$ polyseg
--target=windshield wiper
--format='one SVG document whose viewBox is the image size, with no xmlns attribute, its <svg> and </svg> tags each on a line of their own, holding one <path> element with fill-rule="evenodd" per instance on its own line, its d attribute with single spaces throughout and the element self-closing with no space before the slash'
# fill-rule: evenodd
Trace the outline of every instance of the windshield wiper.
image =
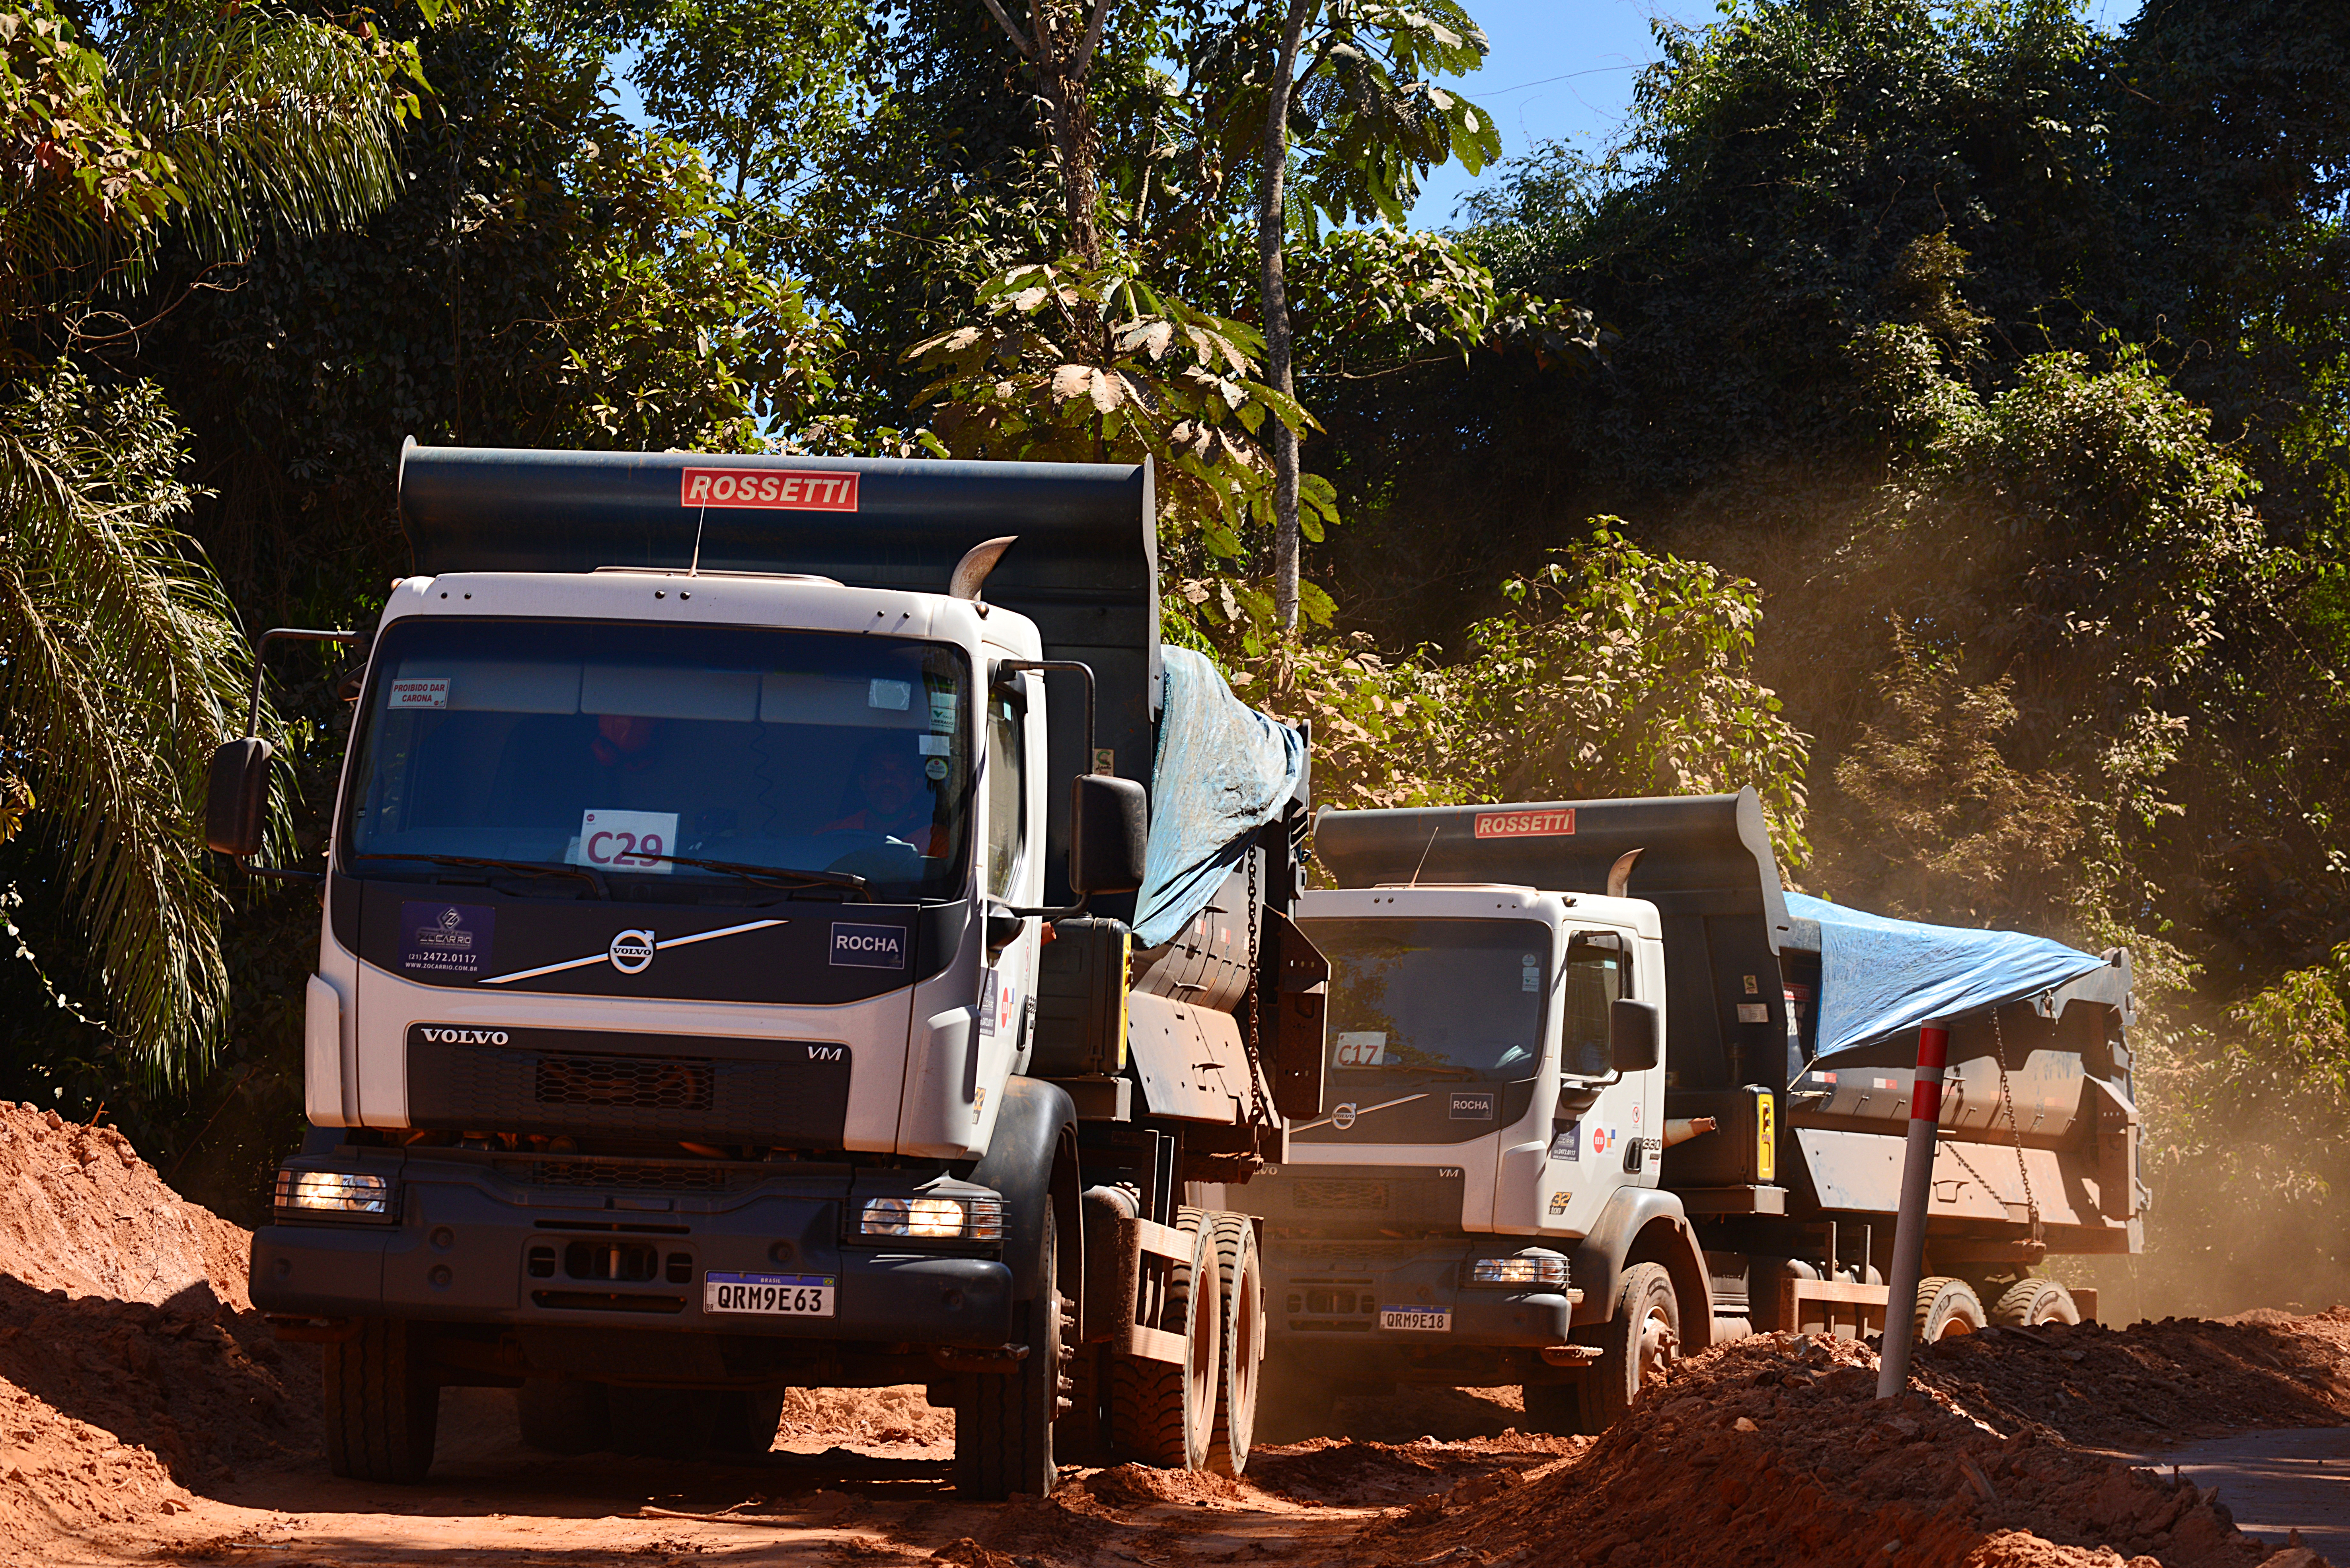
<svg viewBox="0 0 2350 1568">
<path fill-rule="evenodd" d="M 858 893 L 866 902 L 878 902 L 868 879 L 855 874 L 793 869 L 689 857 L 638 853 L 631 859 L 660 861 L 731 874 L 780 887 L 810 886 L 833 887 Z"/>
<path fill-rule="evenodd" d="M 1369 1071 L 1416 1074 L 1432 1076 L 1459 1078 L 1474 1081 L 1482 1078 L 1482 1075 L 1472 1069 L 1449 1064 L 1417 1064 L 1398 1063 L 1375 1064 L 1366 1068 L 1340 1068 L 1347 1071 Z"/>
<path fill-rule="evenodd" d="M 548 865 L 497 858 L 424 853 L 364 853 L 345 855 L 346 860 L 365 861 L 407 860 L 439 865 L 499 869 L 532 876 L 573 877 L 588 882 L 599 898 L 609 900 L 609 888 L 601 875 L 584 867 Z"/>
</svg>

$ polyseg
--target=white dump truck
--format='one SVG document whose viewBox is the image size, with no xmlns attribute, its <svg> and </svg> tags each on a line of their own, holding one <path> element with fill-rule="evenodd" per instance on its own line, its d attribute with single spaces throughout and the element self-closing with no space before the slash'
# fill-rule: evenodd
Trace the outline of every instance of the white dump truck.
<svg viewBox="0 0 2350 1568">
<path fill-rule="evenodd" d="M 431 1465 L 440 1387 L 463 1384 L 516 1387 L 524 1436 L 545 1448 L 765 1451 L 790 1386 L 923 1384 L 955 1412 L 958 1484 L 983 1499 L 1050 1490 L 1057 1458 L 1242 1468 L 1263 1335 L 1255 1226 L 1240 1213 L 1185 1202 L 1188 1189 L 1230 1190 L 1285 1154 L 1285 1115 L 1319 1115 L 1322 965 L 1284 913 L 1295 900 L 1307 790 L 1305 736 L 1240 704 L 1203 659 L 1159 645 L 1149 469 L 419 448 L 403 453 L 399 504 L 416 559 L 368 632 L 285 632 L 363 649 L 350 742 L 322 870 L 322 924 L 307 1011 L 307 1144 L 277 1172 L 274 1221 L 253 1241 L 253 1298 L 286 1335 L 325 1344 L 328 1454 L 336 1473 L 404 1482 Z M 215 849 L 251 857 L 264 841 L 270 747 L 249 734 L 214 759 L 207 830 Z"/>
<path fill-rule="evenodd" d="M 1755 795 L 1321 813 L 1314 851 L 1338 886 L 1306 893 L 1297 918 L 1331 965 L 1327 1110 L 1294 1126 L 1288 1163 L 1232 1198 L 1263 1220 L 1270 1318 L 1267 1409 L 1285 1426 L 1311 1426 L 1335 1395 L 1415 1383 L 1523 1386 L 1529 1418 L 1558 1432 L 1602 1430 L 1673 1357 L 1753 1330 L 1858 1332 L 1881 1324 L 1919 1025 L 1951 1027 L 1927 1241 L 1928 1275 L 1909 1312 L 1928 1341 L 1986 1324 L 2075 1319 L 2095 1302 L 2036 1271 L 2047 1254 L 2136 1252 L 2143 1239 L 2128 1044 L 2130 968 L 2124 950 L 2093 956 L 2037 938 L 1887 920 L 1784 891 Z"/>
</svg>

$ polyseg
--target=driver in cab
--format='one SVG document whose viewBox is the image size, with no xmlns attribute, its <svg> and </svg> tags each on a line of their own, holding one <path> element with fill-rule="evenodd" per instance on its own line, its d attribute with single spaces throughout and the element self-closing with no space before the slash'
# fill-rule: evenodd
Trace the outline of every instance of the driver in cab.
<svg viewBox="0 0 2350 1568">
<path fill-rule="evenodd" d="M 922 856 L 937 857 L 950 853 L 949 831 L 935 821 L 935 802 L 926 762 L 937 762 L 944 774 L 943 759 L 924 759 L 915 754 L 913 736 L 902 733 L 875 737 L 862 747 L 849 779 L 846 815 L 819 827 L 817 833 L 877 833 L 912 845 Z"/>
</svg>

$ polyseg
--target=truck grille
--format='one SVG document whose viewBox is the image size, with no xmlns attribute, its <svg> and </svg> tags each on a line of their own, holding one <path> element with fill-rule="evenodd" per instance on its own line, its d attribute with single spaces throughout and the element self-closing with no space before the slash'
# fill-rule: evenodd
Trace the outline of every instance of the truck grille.
<svg viewBox="0 0 2350 1568">
<path fill-rule="evenodd" d="M 1301 1179 L 1295 1182 L 1291 1191 L 1291 1206 L 1299 1210 L 1385 1210 L 1388 1204 L 1388 1185 L 1386 1181 Z"/>
<path fill-rule="evenodd" d="M 503 1173 L 526 1184 L 601 1189 L 671 1191 L 721 1192 L 751 1186 L 768 1179 L 774 1171 L 730 1166 L 662 1162 L 612 1164 L 552 1160 L 499 1162 Z"/>
<path fill-rule="evenodd" d="M 712 1105 L 712 1065 L 708 1060 L 578 1055 L 544 1055 L 536 1061 L 534 1097 L 541 1106 L 585 1106 L 704 1111 Z"/>
<path fill-rule="evenodd" d="M 823 1148 L 837 1147 L 844 1131 L 852 1064 L 847 1047 L 820 1042 L 729 1039 L 526 1028 L 487 1030 L 411 1024 L 407 1045 L 411 1125 L 422 1129 L 556 1135 L 618 1133 L 662 1140 Z"/>
</svg>

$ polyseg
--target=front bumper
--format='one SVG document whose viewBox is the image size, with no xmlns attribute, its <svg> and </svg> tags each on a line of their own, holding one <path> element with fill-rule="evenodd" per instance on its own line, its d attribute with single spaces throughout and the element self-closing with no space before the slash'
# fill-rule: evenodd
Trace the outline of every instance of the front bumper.
<svg viewBox="0 0 2350 1568">
<path fill-rule="evenodd" d="M 774 1177 L 730 1192 L 677 1193 L 542 1185 L 511 1179 L 493 1161 L 385 1156 L 362 1167 L 396 1172 L 401 1187 L 397 1222 L 332 1221 L 272 1223 L 254 1234 L 250 1288 L 256 1308 L 272 1314 L 328 1318 L 378 1316 L 465 1324 L 634 1329 L 815 1341 L 981 1348 L 1003 1345 L 1012 1337 L 1012 1271 L 993 1257 L 842 1246 L 842 1217 L 860 1197 L 855 1170 L 830 1167 L 821 1175 L 785 1166 Z M 710 1272 L 828 1277 L 835 1282 L 832 1315 L 750 1315 L 703 1311 L 703 1277 Z"/>
<path fill-rule="evenodd" d="M 1471 1259 L 1492 1251 L 1464 1241 L 1406 1242 L 1267 1242 L 1265 1266 L 1271 1337 L 1297 1348 L 1367 1346 L 1402 1350 L 1467 1346 L 1541 1348 L 1566 1343 L 1578 1293 L 1570 1289 L 1471 1287 L 1463 1284 Z"/>
</svg>

